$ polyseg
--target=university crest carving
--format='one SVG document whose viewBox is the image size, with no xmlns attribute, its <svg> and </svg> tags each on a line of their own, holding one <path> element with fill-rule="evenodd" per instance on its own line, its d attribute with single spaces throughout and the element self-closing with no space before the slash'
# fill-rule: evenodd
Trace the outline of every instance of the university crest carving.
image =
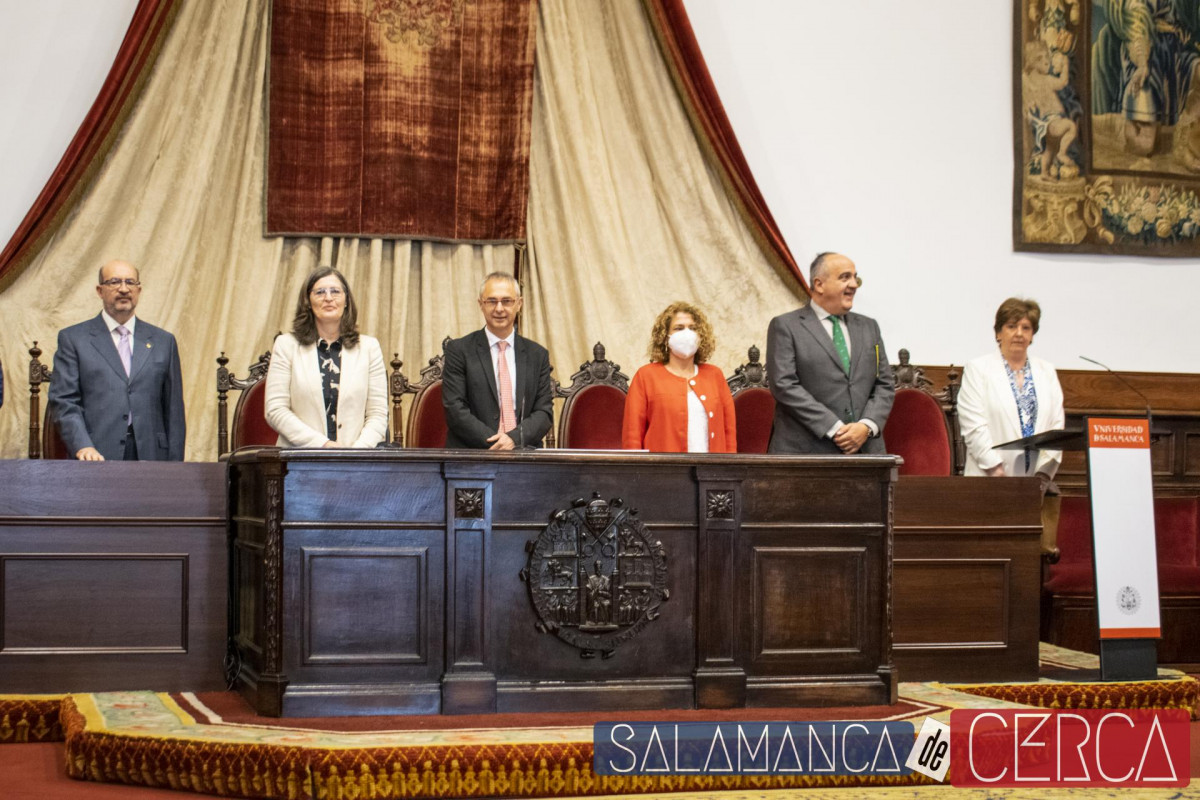
<svg viewBox="0 0 1200 800">
<path fill-rule="evenodd" d="M 607 502 L 594 492 L 592 500 L 576 499 L 569 509 L 557 511 L 538 539 L 527 542 L 528 562 L 520 577 L 527 584 L 542 632 L 550 632 L 581 650 L 581 657 L 610 657 L 620 645 L 634 637 L 659 616 L 660 603 L 668 599 L 666 556 L 661 542 L 652 537 L 634 510 L 627 509 L 619 498 Z"/>
</svg>

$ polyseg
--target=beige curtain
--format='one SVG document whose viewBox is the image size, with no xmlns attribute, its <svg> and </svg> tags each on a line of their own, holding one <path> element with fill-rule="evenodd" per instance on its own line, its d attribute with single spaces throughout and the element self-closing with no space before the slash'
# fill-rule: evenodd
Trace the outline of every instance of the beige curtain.
<svg viewBox="0 0 1200 800">
<path fill-rule="evenodd" d="M 141 100 L 91 188 L 58 233 L 0 297 L 7 402 L 0 412 L 0 458 L 24 457 L 28 421 L 22 388 L 29 343 L 38 340 L 49 362 L 58 329 L 98 314 L 94 274 L 101 263 L 118 256 L 140 266 L 144 285 L 138 316 L 175 333 L 180 343 L 189 429 L 187 458 L 206 461 L 216 457 L 215 357 L 224 350 L 238 375 L 269 346 L 276 331 L 289 329 L 299 283 L 315 265 L 332 264 L 345 272 L 361 307 L 360 329 L 381 339 L 386 354 L 399 353 L 413 379 L 446 335 L 460 336 L 482 324 L 474 300 L 480 279 L 491 270 L 512 268 L 513 248 L 357 239 L 264 239 L 262 205 L 268 0 L 186 0 Z M 730 373 L 750 344 L 763 344 L 768 318 L 799 303 L 798 290 L 776 274 L 742 222 L 696 142 L 638 0 L 541 0 L 531 160 L 530 247 L 523 332 L 547 345 L 559 379 L 566 380 L 600 339 L 630 375 L 644 361 L 648 331 L 656 313 L 674 299 L 690 299 L 708 308 L 720 342 L 714 362 Z"/>
<path fill-rule="evenodd" d="M 719 342 L 712 361 L 727 374 L 744 361 L 750 344 L 764 345 L 768 319 L 808 299 L 793 280 L 777 274 L 726 194 L 718 174 L 707 163 L 670 78 L 640 0 L 540 0 L 531 155 L 529 308 L 525 332 L 548 345 L 561 381 L 588 358 L 597 339 L 628 375 L 645 362 L 650 328 L 658 313 L 676 299 L 697 303 L 707 311 Z"/>
</svg>

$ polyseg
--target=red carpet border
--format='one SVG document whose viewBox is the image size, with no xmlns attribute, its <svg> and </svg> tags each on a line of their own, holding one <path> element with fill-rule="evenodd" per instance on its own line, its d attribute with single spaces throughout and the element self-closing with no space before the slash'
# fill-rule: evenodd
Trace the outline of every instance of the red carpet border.
<svg viewBox="0 0 1200 800">
<path fill-rule="evenodd" d="M 976 685 L 947 684 L 947 688 L 976 696 L 990 698 L 1020 705 L 1054 709 L 1187 709 L 1193 720 L 1200 719 L 1200 681 L 1186 675 L 1177 679 L 1141 682 L 1096 684 L 1086 683 L 992 684 Z"/>
<path fill-rule="evenodd" d="M 132 710 L 140 698 L 146 702 L 144 731 L 132 732 L 126 724 L 109 729 L 93 695 L 74 695 L 64 700 L 62 713 L 67 737 L 67 774 L 74 778 L 238 797 L 337 800 L 391 800 L 395 798 L 561 797 L 694 791 L 924 785 L 933 783 L 922 776 L 597 776 L 591 771 L 592 755 L 591 728 L 567 729 L 577 739 L 558 742 L 467 744 L 412 744 L 402 747 L 335 744 L 323 747 L 288 745 L 283 741 L 323 735 L 289 728 L 227 728 L 225 735 L 238 730 L 245 736 L 271 737 L 273 743 L 212 741 L 217 726 L 192 726 L 194 736 L 152 734 L 152 697 L 167 708 L 174 705 L 166 694 L 123 693 L 116 703 Z M 415 739 L 434 738 L 428 730 L 397 734 L 336 734 L 340 740 L 401 735 Z"/>
<path fill-rule="evenodd" d="M 591 714 L 560 719 L 489 717 L 457 721 L 454 729 L 441 728 L 442 719 L 409 722 L 377 717 L 379 728 L 320 729 L 320 720 L 258 719 L 237 696 L 213 696 L 207 706 L 202 697 L 148 692 L 114 692 L 98 694 L 0 696 L 0 743 L 66 740 L 67 772 L 72 778 L 232 797 L 301 800 L 391 800 L 395 798 L 556 797 L 877 786 L 908 787 L 933 784 L 921 775 L 856 777 L 799 774 L 783 776 L 597 776 L 592 771 Z M 1086 683 L 1098 665 L 1095 657 L 1042 645 L 1043 680 L 1036 683 L 971 685 L 933 683 L 901 685 L 902 702 L 895 706 L 839 710 L 847 717 L 909 719 L 919 728 L 925 715 L 947 720 L 953 708 L 1019 706 L 1070 709 L 1186 708 L 1200 718 L 1200 680 L 1165 669 L 1157 681 L 1133 683 Z M 805 709 L 746 710 L 749 719 L 757 712 L 790 714 L 793 720 L 805 720 Z M 691 713 L 703 720 L 704 712 L 661 712 L 667 715 Z"/>
</svg>

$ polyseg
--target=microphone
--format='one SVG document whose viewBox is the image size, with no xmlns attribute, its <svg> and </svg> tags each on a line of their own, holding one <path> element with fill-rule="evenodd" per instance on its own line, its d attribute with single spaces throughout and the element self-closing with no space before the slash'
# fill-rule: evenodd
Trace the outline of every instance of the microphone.
<svg viewBox="0 0 1200 800">
<path fill-rule="evenodd" d="M 1152 436 L 1153 432 L 1153 426 L 1151 404 L 1147 397 L 1118 373 L 1114 371 L 1106 365 L 1091 358 L 1082 355 L 1078 357 L 1090 363 L 1099 366 L 1118 379 L 1119 382 L 1132 391 L 1145 403 L 1148 422 L 1148 426 Z"/>
</svg>

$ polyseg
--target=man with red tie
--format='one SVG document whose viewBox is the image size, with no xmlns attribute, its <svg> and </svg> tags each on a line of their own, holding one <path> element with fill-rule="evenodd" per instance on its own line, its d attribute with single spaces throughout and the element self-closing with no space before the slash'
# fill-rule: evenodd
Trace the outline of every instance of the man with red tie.
<svg viewBox="0 0 1200 800">
<path fill-rule="evenodd" d="M 485 319 L 485 328 L 449 342 L 445 345 L 442 395 L 447 427 L 447 447 L 504 450 L 525 447 L 539 447 L 552 422 L 552 393 L 548 353 L 544 347 L 515 333 L 515 324 L 522 306 L 521 287 L 510 273 L 496 272 L 487 276 L 481 288 L 478 302 Z"/>
</svg>

